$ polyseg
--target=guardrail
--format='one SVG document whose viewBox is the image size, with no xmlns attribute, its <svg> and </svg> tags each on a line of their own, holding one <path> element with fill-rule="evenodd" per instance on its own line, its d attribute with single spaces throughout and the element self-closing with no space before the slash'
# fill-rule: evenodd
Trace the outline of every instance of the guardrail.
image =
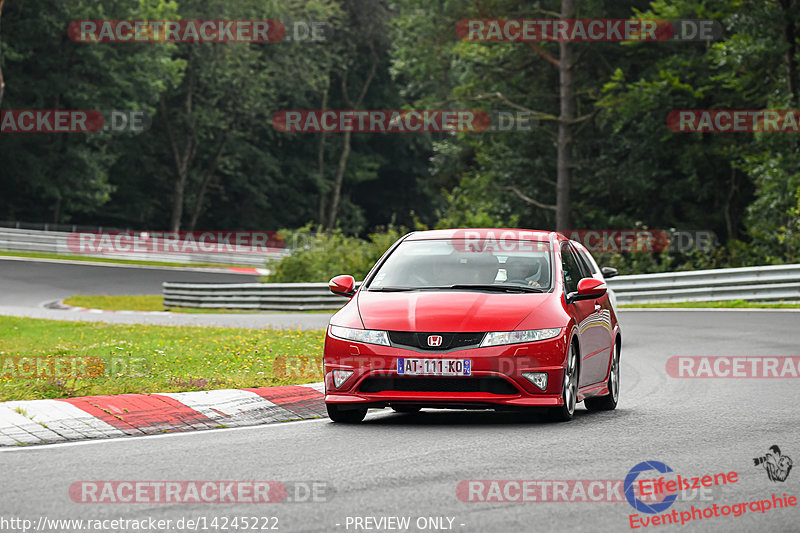
<svg viewBox="0 0 800 533">
<path fill-rule="evenodd" d="M 656 274 L 619 276 L 608 280 L 608 285 L 615 292 L 618 304 L 628 304 L 697 301 L 716 301 L 737 299 L 765 301 L 800 301 L 800 265 L 781 265 L 776 266 L 753 267 Z M 336 310 L 346 303 L 346 298 L 330 294 L 327 283 L 294 283 L 272 284 L 247 283 L 237 284 L 221 284 L 173 283 L 163 283 L 164 305 L 168 307 L 186 307 L 267 310 Z"/>
<path fill-rule="evenodd" d="M 287 251 L 277 251 L 273 253 L 255 252 L 250 253 L 246 252 L 242 253 L 229 252 L 223 253 L 156 253 L 152 252 L 118 253 L 76 253 L 68 247 L 67 239 L 70 233 L 61 231 L 48 231 L 17 229 L 0 227 L 0 250 L 45 253 L 86 257 L 122 259 L 128 260 L 194 264 L 203 263 L 225 265 L 239 265 L 257 267 L 264 267 L 268 259 L 281 257 Z"/>
<path fill-rule="evenodd" d="M 206 283 L 186 283 L 164 282 L 163 287 L 164 307 L 218 308 L 254 310 L 273 310 L 294 311 L 317 310 L 337 310 L 347 302 L 346 298 L 330 293 L 327 283 L 242 283 L 228 284 Z"/>
<path fill-rule="evenodd" d="M 721 301 L 737 299 L 755 301 L 800 301 L 800 265 L 776 265 L 768 266 L 735 268 L 641 275 L 619 276 L 608 280 L 608 286 L 614 290 L 618 304 L 661 303 L 692 301 Z"/>
</svg>

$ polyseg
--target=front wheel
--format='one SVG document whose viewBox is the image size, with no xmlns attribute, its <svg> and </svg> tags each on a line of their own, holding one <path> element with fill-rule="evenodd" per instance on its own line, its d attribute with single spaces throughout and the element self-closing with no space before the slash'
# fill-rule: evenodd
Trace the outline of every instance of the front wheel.
<svg viewBox="0 0 800 533">
<path fill-rule="evenodd" d="M 604 396 L 586 399 L 584 403 L 587 409 L 591 411 L 601 411 L 614 410 L 617 406 L 619 394 L 619 364 L 620 352 L 618 346 L 614 351 L 614 355 L 611 364 L 611 368 L 607 385 L 610 394 Z"/>
<path fill-rule="evenodd" d="M 570 343 L 568 360 L 565 369 L 563 381 L 562 392 L 563 405 L 556 407 L 550 409 L 550 418 L 555 421 L 567 421 L 572 420 L 577 402 L 578 380 L 578 348 L 577 344 L 574 340 Z"/>
<path fill-rule="evenodd" d="M 329 418 L 334 422 L 341 423 L 348 423 L 352 424 L 361 422 L 367 414 L 367 408 L 352 408 L 346 409 L 337 404 L 326 404 L 326 407 Z"/>
</svg>

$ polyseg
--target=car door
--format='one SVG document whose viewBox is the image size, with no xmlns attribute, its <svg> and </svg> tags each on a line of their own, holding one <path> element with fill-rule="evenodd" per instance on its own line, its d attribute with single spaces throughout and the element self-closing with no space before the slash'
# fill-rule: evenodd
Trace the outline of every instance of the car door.
<svg viewBox="0 0 800 533">
<path fill-rule="evenodd" d="M 611 305 L 610 296 L 606 294 L 599 298 L 585 301 L 591 308 L 591 313 L 586 325 L 586 335 L 592 348 L 584 357 L 583 364 L 586 379 L 585 383 L 590 384 L 605 381 L 609 366 L 612 347 L 611 314 Z M 576 248 L 575 252 L 576 258 L 581 267 L 584 277 L 594 277 L 594 273 L 591 265 Z"/>
<path fill-rule="evenodd" d="M 581 358 L 580 370 L 578 383 L 579 387 L 594 383 L 592 373 L 587 371 L 586 361 L 594 351 L 598 349 L 596 345 L 597 340 L 590 328 L 594 313 L 594 300 L 584 300 L 582 301 L 575 301 L 567 305 L 567 311 L 575 320 L 577 324 Z M 577 293 L 577 285 L 584 275 L 575 253 L 566 241 L 561 244 L 561 253 L 562 271 L 565 297 L 572 293 Z"/>
</svg>

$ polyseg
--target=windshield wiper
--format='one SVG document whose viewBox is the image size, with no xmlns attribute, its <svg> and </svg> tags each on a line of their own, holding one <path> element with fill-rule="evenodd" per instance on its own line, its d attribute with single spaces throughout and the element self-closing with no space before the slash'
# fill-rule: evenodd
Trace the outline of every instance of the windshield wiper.
<svg viewBox="0 0 800 533">
<path fill-rule="evenodd" d="M 425 290 L 438 290 L 449 287 L 436 287 L 432 286 L 414 287 L 390 287 L 382 287 L 368 288 L 369 291 L 382 292 L 403 292 Z"/>
<path fill-rule="evenodd" d="M 368 288 L 369 291 L 380 292 L 403 292 L 433 290 L 481 290 L 499 292 L 515 292 L 542 293 L 546 292 L 544 289 L 535 287 L 492 284 L 453 284 L 455 285 L 443 286 L 403 287 L 382 287 Z"/>
<path fill-rule="evenodd" d="M 458 284 L 445 287 L 449 289 L 464 290 L 485 290 L 499 292 L 518 292 L 545 293 L 544 289 L 535 287 L 494 284 Z"/>
</svg>

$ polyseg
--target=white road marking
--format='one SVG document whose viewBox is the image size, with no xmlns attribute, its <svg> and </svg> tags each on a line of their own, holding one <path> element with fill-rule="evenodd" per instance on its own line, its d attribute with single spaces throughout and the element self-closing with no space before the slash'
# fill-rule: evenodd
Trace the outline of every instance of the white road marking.
<svg viewBox="0 0 800 533">
<path fill-rule="evenodd" d="M 131 442 L 146 438 L 150 439 L 155 438 L 161 439 L 166 438 L 195 436 L 216 432 L 252 430 L 262 430 L 266 428 L 278 428 L 296 424 L 320 422 L 330 423 L 329 418 L 320 418 L 318 419 L 312 419 L 282 422 L 278 424 L 264 424 L 256 426 L 250 426 L 226 428 L 219 428 L 200 431 L 192 431 L 158 434 L 135 436 L 130 436 L 106 439 L 99 439 L 56 443 L 39 446 L 23 447 L 24 446 L 0 448 L 0 454 L 22 451 L 28 451 L 57 448 L 59 447 L 91 445 L 103 443 L 120 442 Z"/>
</svg>

